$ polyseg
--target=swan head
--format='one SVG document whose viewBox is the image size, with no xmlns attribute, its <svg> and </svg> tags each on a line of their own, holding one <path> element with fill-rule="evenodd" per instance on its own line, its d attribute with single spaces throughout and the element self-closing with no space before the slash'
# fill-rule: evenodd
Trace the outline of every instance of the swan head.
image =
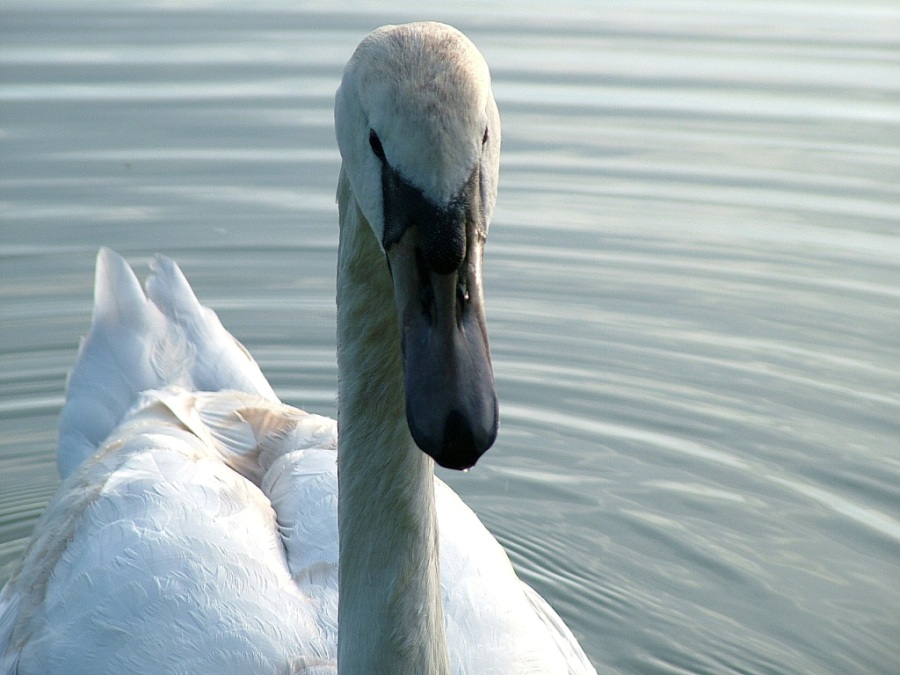
<svg viewBox="0 0 900 675">
<path fill-rule="evenodd" d="M 482 252 L 496 198 L 500 142 L 499 114 L 491 92 L 489 70 L 477 48 L 460 31 L 442 24 L 429 22 L 383 27 L 364 38 L 346 66 L 335 104 L 336 133 L 345 175 L 357 205 L 375 234 L 391 275 L 400 326 L 407 419 L 414 442 L 445 468 L 468 469 L 495 441 L 498 423 L 498 407 L 490 358 L 482 294 Z"/>
</svg>

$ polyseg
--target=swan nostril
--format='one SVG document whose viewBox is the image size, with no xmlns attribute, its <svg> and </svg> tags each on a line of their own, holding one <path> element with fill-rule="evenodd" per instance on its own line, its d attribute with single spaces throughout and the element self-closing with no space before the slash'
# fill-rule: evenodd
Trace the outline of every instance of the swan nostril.
<svg viewBox="0 0 900 675">
<path fill-rule="evenodd" d="M 378 136 L 374 130 L 370 130 L 369 137 L 369 143 L 373 152 L 380 161 L 386 162 L 386 156 L 381 142 Z"/>
<path fill-rule="evenodd" d="M 461 269 L 458 273 L 458 278 L 456 290 L 456 318 L 458 323 L 462 320 L 462 316 L 469 304 L 470 298 L 467 281 L 464 273 Z"/>
</svg>

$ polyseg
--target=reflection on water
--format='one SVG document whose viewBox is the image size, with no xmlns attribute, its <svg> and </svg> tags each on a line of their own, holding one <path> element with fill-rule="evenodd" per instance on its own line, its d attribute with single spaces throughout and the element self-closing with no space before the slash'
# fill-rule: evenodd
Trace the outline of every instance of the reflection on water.
<svg viewBox="0 0 900 675">
<path fill-rule="evenodd" d="M 895 579 L 900 548 L 900 197 L 900 52 L 896 40 L 900 13 L 888 4 L 614 3 L 570 3 L 517 5 L 515 17 L 474 2 L 431 14 L 469 32 L 491 63 L 504 122 L 503 185 L 485 263 L 487 303 L 502 412 L 501 440 L 475 472 L 447 477 L 507 547 L 521 574 L 558 608 L 602 672 L 887 673 L 897 669 L 900 596 Z M 52 8 L 13 2 L 4 11 L 0 39 L 0 261 L 0 580 L 5 579 L 57 482 L 54 461 L 55 426 L 66 372 L 89 320 L 93 258 L 100 244 L 112 246 L 140 266 L 157 249 L 179 259 L 201 298 L 252 351 L 284 400 L 320 413 L 334 414 L 335 153 L 330 104 L 344 62 L 361 36 L 377 25 L 421 17 L 414 3 L 386 13 L 377 6 L 339 10 L 180 5 Z"/>
</svg>

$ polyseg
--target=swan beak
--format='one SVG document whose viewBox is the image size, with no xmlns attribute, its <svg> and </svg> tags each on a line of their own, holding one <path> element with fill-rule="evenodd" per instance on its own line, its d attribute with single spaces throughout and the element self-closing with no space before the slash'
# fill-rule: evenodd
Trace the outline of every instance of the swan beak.
<svg viewBox="0 0 900 675">
<path fill-rule="evenodd" d="M 484 312 L 481 267 L 486 231 L 480 197 L 480 182 L 477 169 L 459 195 L 445 208 L 435 207 L 419 194 L 411 200 L 412 185 L 385 185 L 385 219 L 398 235 L 386 248 L 394 286 L 402 344 L 407 419 L 414 442 L 443 467 L 461 470 L 471 468 L 496 439 L 499 415 Z"/>
</svg>

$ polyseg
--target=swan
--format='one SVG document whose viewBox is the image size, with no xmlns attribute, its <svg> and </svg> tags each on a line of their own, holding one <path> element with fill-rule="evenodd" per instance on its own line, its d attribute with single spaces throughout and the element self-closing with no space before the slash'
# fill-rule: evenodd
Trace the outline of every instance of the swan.
<svg viewBox="0 0 900 675">
<path fill-rule="evenodd" d="M 485 62 L 475 46 L 458 30 L 435 22 L 378 28 L 361 42 L 347 65 L 336 97 L 335 124 L 342 162 L 337 191 L 340 228 L 337 280 L 338 422 L 282 404 L 251 356 L 198 300 L 175 262 L 157 255 L 144 289 L 125 259 L 104 247 L 97 258 L 92 324 L 70 375 L 60 423 L 58 463 L 63 482 L 39 521 L 24 557 L 0 595 L 0 673 L 516 673 L 595 673 L 572 633 L 544 600 L 517 577 L 504 551 L 469 508 L 434 473 L 434 465 L 469 469 L 496 439 L 498 414 L 482 298 L 482 251 L 496 197 L 501 127 Z"/>
</svg>

